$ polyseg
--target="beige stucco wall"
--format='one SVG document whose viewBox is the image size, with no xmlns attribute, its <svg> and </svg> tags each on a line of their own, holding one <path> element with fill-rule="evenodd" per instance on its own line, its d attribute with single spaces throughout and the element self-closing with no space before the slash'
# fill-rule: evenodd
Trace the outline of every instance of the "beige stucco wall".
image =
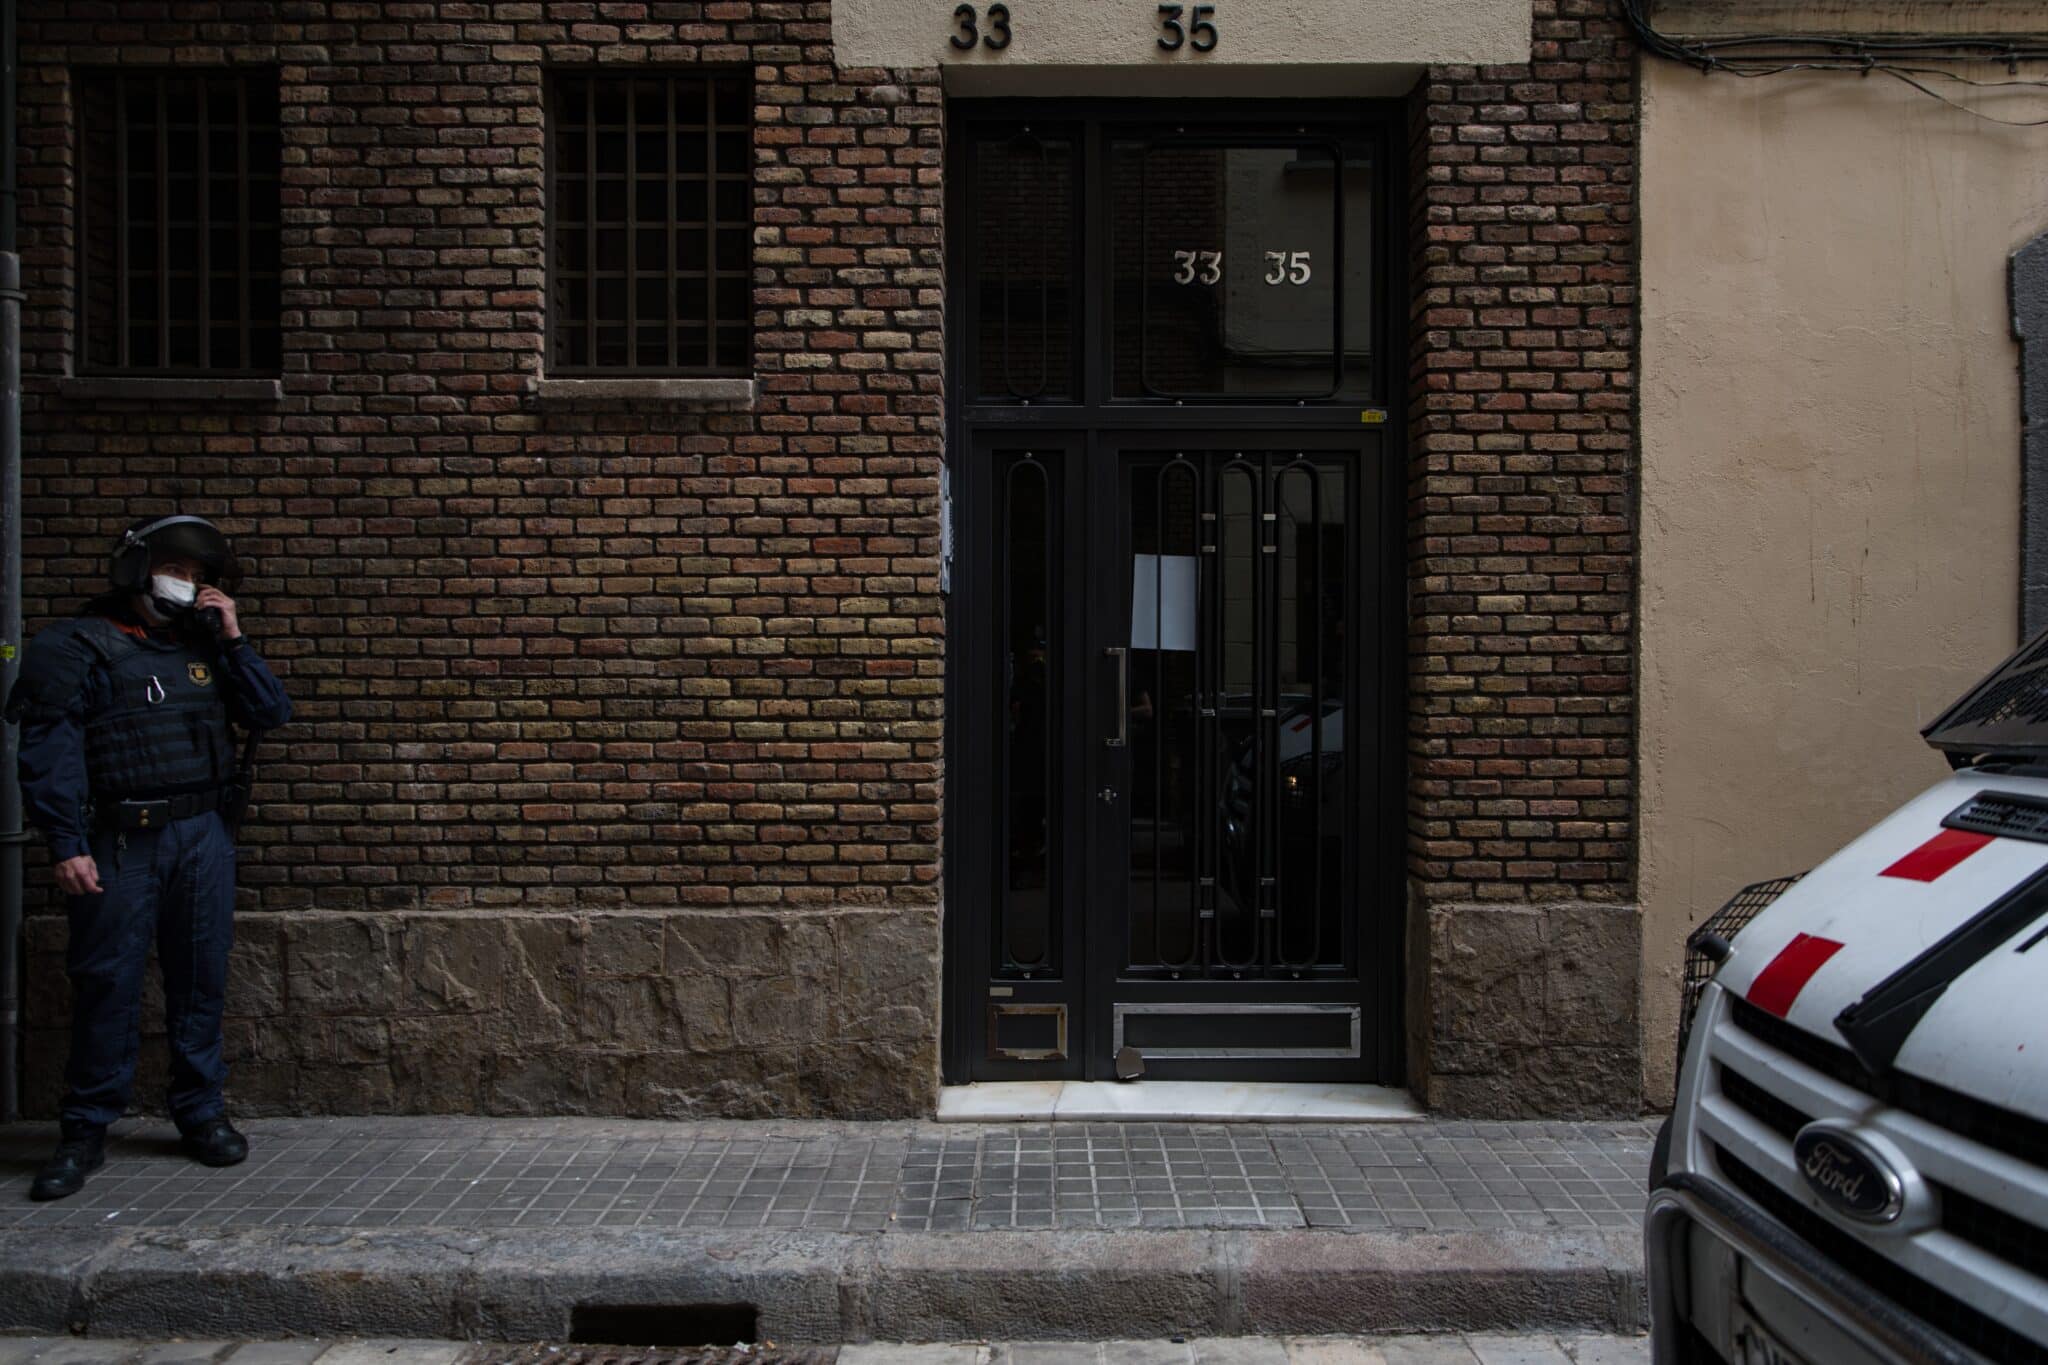
<svg viewBox="0 0 2048 1365">
<path fill-rule="evenodd" d="M 1654 60 L 1643 70 L 1642 862 L 1646 1094 L 1668 1103 L 1682 939 L 1690 927 L 1746 882 L 1807 868 L 1905 796 L 1936 780 L 1945 768 L 1915 731 L 2016 643 L 2020 396 L 2006 285 L 2007 254 L 2048 227 L 2048 128 L 1998 128 L 1880 76 L 1712 77 Z M 2048 97 L 2002 95 L 1976 102 L 2006 118 L 2048 118 Z"/>
</svg>

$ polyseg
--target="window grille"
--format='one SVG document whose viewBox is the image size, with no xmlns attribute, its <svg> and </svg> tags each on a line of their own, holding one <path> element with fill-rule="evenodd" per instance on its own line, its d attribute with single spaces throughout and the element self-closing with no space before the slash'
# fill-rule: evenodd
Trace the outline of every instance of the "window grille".
<svg viewBox="0 0 2048 1365">
<path fill-rule="evenodd" d="M 751 88 L 746 74 L 563 74 L 551 81 L 548 216 L 551 374 L 731 375 L 749 373 L 751 332 Z"/>
<path fill-rule="evenodd" d="M 265 375 L 280 369 L 280 127 L 278 79 L 274 70 L 91 72 L 80 78 L 80 355 L 84 372 L 137 375 Z"/>
</svg>

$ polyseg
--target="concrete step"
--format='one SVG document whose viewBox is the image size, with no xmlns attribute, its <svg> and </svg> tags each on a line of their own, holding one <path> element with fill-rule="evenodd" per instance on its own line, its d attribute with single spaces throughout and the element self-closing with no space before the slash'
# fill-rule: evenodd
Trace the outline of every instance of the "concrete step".
<svg viewBox="0 0 2048 1365">
<path fill-rule="evenodd" d="M 916 1342 L 1554 1330 L 1634 1334 L 1646 1323 L 1640 1235 L 1632 1228 L 1563 1228 L 1535 1231 L 1245 1229 L 860 1232 L 543 1228 L 470 1229 L 326 1227 L 96 1228 L 61 1226 L 0 1231 L 0 1325 L 11 1331 L 129 1338 L 327 1336 L 586 1341 L 601 1310 L 642 1308 L 695 1317 L 719 1308 L 753 1310 L 757 1337 L 785 1343 Z"/>
</svg>

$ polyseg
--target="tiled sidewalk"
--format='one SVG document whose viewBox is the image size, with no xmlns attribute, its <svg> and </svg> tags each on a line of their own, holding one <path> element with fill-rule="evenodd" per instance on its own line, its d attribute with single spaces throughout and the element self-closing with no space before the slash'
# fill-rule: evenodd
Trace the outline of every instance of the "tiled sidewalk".
<svg viewBox="0 0 2048 1365">
<path fill-rule="evenodd" d="M 1339 1231 L 1623 1228 L 1639 1223 L 1652 1128 L 1648 1123 L 1409 1123 L 1377 1125 L 1097 1123 L 1027 1124 L 653 1122 L 395 1117 L 249 1121 L 253 1156 L 239 1168 L 211 1171 L 179 1156 L 168 1125 L 131 1122 L 117 1129 L 107 1164 L 76 1197 L 40 1206 L 26 1199 L 27 1181 L 55 1138 L 51 1125 L 17 1125 L 0 1133 L 0 1227 L 286 1226 L 489 1228 L 794 1229 L 852 1232 L 1123 1228 L 1324 1228 Z"/>
</svg>

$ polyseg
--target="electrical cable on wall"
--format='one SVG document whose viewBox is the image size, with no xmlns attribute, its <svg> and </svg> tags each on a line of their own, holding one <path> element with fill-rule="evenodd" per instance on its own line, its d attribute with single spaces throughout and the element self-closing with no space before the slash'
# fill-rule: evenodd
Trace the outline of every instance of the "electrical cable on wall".
<svg viewBox="0 0 2048 1365">
<path fill-rule="evenodd" d="M 1977 91 L 2048 90 L 2048 80 L 2017 77 L 2020 62 L 2048 61 L 2048 39 L 2011 39 L 1983 36 L 1860 36 L 1848 34 L 1739 34 L 1707 38 L 1681 38 L 1659 31 L 1650 17 L 1651 0 L 1624 0 L 1623 11 L 1638 42 L 1648 54 L 1694 67 L 1705 73 L 1722 73 L 1749 78 L 1803 72 L 1843 72 L 1888 76 L 1945 105 L 1989 122 L 2012 127 L 2048 126 L 2048 118 L 2007 120 L 1961 102 L 1935 88 L 1934 82 L 1948 82 Z M 1989 63 L 2003 62 L 2014 77 L 2008 80 L 1983 80 L 1938 63 Z"/>
</svg>

